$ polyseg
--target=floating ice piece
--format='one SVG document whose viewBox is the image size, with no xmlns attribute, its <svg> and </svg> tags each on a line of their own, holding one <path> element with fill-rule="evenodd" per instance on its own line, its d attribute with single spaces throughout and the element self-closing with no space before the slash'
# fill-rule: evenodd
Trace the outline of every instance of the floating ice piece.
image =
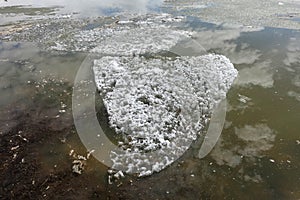
<svg viewBox="0 0 300 200">
<path fill-rule="evenodd" d="M 72 172 L 78 174 L 82 174 L 82 173 L 84 169 L 84 165 L 85 165 L 83 161 L 81 160 L 75 160 L 73 161 Z"/>
<path fill-rule="evenodd" d="M 248 97 L 244 95 L 238 94 L 239 99 L 238 99 L 240 102 L 245 104 L 249 101 L 251 101 L 251 98 Z"/>
<path fill-rule="evenodd" d="M 94 72 L 96 85 L 102 97 L 109 116 L 109 123 L 116 133 L 122 136 L 121 148 L 111 152 L 111 158 L 113 162 L 113 169 L 121 170 L 127 173 L 137 173 L 141 176 L 151 175 L 154 172 L 159 172 L 178 158 L 188 149 L 192 141 L 196 139 L 205 124 L 206 116 L 210 114 L 215 105 L 224 98 L 234 79 L 237 75 L 237 72 L 231 63 L 225 56 L 209 54 L 204 56 L 192 57 L 185 57 L 158 59 L 147 59 L 143 57 L 105 57 L 94 61 Z"/>
</svg>

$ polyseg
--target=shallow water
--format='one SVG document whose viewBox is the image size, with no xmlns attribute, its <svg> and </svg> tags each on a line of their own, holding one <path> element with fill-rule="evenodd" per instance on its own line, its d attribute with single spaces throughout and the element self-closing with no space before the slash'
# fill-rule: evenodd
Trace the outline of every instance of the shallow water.
<svg viewBox="0 0 300 200">
<path fill-rule="evenodd" d="M 300 124 L 300 30 L 267 27 L 261 28 L 233 26 L 227 24 L 221 25 L 206 23 L 195 17 L 188 17 L 181 28 L 187 30 L 192 30 L 196 32 L 193 37 L 208 52 L 213 52 L 227 56 L 239 71 L 239 76 L 227 96 L 227 109 L 226 122 L 220 138 L 217 144 L 209 155 L 202 159 L 198 159 L 199 144 L 195 143 L 180 159 L 164 170 L 149 177 L 139 179 L 131 175 L 115 184 L 108 186 L 106 172 L 107 168 L 94 159 L 87 161 L 87 169 L 83 173 L 95 175 L 93 180 L 87 180 L 85 184 L 93 184 L 107 187 L 112 197 L 154 199 L 158 198 L 185 199 L 207 198 L 212 199 L 249 199 L 253 198 L 268 199 L 300 199 Z M 67 53 L 56 51 L 47 51 L 39 49 L 36 43 L 16 42 L 0 42 L 1 111 L 1 119 L 8 126 L 1 126 L 1 135 L 13 127 L 9 118 L 16 109 L 15 105 L 26 107 L 33 104 L 32 99 L 42 102 L 42 106 L 39 111 L 40 115 L 55 117 L 59 115 L 58 120 L 53 125 L 53 129 L 63 132 L 57 137 L 64 142 L 58 140 L 43 146 L 40 151 L 41 173 L 52 173 L 59 165 L 71 168 L 73 158 L 69 160 L 69 153 L 72 149 L 80 155 L 85 155 L 87 151 L 80 141 L 73 127 L 69 132 L 73 134 L 64 134 L 65 130 L 60 129 L 73 122 L 69 120 L 71 116 L 71 99 L 72 87 L 77 72 L 87 53 Z M 76 182 L 82 176 L 78 176 L 72 182 Z M 65 109 L 67 113 L 60 113 Z"/>
</svg>

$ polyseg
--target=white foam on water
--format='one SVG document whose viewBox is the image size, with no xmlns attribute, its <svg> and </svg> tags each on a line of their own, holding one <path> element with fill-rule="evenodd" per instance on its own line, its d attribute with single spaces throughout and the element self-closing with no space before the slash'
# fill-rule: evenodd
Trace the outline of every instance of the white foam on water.
<svg viewBox="0 0 300 200">
<path fill-rule="evenodd" d="M 120 57 L 113 57 L 107 56 L 95 61 L 93 68 L 96 84 L 108 113 L 110 126 L 114 129 L 116 133 L 122 136 L 122 141 L 119 142 L 120 149 L 116 151 L 111 152 L 111 158 L 113 162 L 113 169 L 121 170 L 127 173 L 137 173 L 141 176 L 149 175 L 155 172 L 159 172 L 178 158 L 188 149 L 190 145 L 199 135 L 215 105 L 225 97 L 234 79 L 237 75 L 237 71 L 229 60 L 225 56 L 209 54 L 196 57 L 183 57 L 158 59 L 154 58 L 146 58 L 138 56 Z"/>
</svg>

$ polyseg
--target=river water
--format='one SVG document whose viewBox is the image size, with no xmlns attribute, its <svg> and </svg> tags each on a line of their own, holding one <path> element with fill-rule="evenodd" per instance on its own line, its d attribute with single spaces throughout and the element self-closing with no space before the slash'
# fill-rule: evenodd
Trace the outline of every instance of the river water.
<svg viewBox="0 0 300 200">
<path fill-rule="evenodd" d="M 192 1 L 188 3 L 178 1 L 163 3 L 159 1 L 138 1 L 134 3 L 124 3 L 124 1 L 104 1 L 100 4 L 93 0 L 85 4 L 54 1 L 40 3 L 32 0 L 24 7 L 11 7 L 22 4 L 16 1 L 0 4 L 1 14 L 0 72 L 1 138 L 12 130 L 23 120 L 13 118 L 17 111 L 32 113 L 32 120 L 51 119 L 51 131 L 57 131 L 56 140 L 50 143 L 34 144 L 39 150 L 39 173 L 45 175 L 56 172 L 58 167 L 71 170 L 75 160 L 83 161 L 76 155 L 68 155 L 73 151 L 80 155 L 86 156 L 88 149 L 83 145 L 74 128 L 72 118 L 72 89 L 78 69 L 89 54 L 89 50 L 99 45 L 100 40 L 94 39 L 90 41 L 84 38 L 82 34 L 100 27 L 113 24 L 118 20 L 140 19 L 146 13 L 168 12 L 174 15 L 188 15 L 185 19 L 175 25 L 178 29 L 193 32 L 192 38 L 208 53 L 222 54 L 229 58 L 239 73 L 233 85 L 227 94 L 227 106 L 225 124 L 218 142 L 210 153 L 204 158 L 198 158 L 199 146 L 196 141 L 183 156 L 161 172 L 140 179 L 131 174 L 109 185 L 106 167 L 94 158 L 84 161 L 85 168 L 82 175 L 72 177 L 71 182 L 79 182 L 86 188 L 89 184 L 96 188 L 82 197 L 96 197 L 154 199 L 292 199 L 300 199 L 300 94 L 300 33 L 297 9 L 286 11 L 289 7 L 300 8 L 296 1 L 269 2 L 274 7 L 266 8 L 265 12 L 251 13 L 240 18 L 235 14 L 230 15 L 231 9 L 249 6 L 249 10 L 254 9 L 254 5 L 243 3 L 228 5 L 228 1 L 204 2 Z M 82 40 L 71 41 L 70 35 L 74 36 L 73 30 L 80 32 Z M 46 190 L 40 194 L 51 196 Z M 98 187 L 107 189 L 97 191 Z M 33 123 L 25 120 L 25 124 Z M 88 180 L 84 174 L 90 175 Z M 108 133 L 110 128 L 104 128 Z M 84 46 L 91 45 L 90 49 Z"/>
</svg>

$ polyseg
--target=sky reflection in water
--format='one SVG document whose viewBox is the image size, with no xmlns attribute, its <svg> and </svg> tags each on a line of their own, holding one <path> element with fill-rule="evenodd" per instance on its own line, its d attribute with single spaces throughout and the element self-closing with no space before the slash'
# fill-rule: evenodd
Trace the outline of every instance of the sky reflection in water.
<svg viewBox="0 0 300 200">
<path fill-rule="evenodd" d="M 6 2 L 2 1 L 0 3 L 0 7 L 5 6 L 16 6 L 21 5 L 26 6 L 41 7 L 45 7 L 56 6 L 63 7 L 62 12 L 78 12 L 81 16 L 87 16 L 112 15 L 122 11 L 137 13 L 145 13 L 159 10 L 159 5 L 161 5 L 164 0 L 132 0 L 128 1 L 120 0 L 88 0 L 83 3 L 82 1 L 52 0 L 47 0 L 41 1 L 35 0 L 31 0 L 25 1 L 18 0 L 14 1 L 10 1 Z"/>
</svg>

